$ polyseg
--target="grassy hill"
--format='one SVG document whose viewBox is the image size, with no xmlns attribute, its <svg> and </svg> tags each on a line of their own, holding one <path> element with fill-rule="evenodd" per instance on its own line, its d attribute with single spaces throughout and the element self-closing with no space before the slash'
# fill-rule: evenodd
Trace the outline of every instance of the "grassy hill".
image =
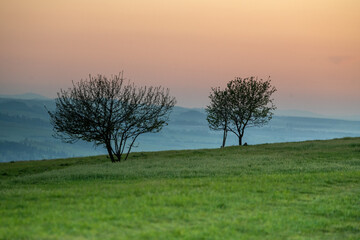
<svg viewBox="0 0 360 240">
<path fill-rule="evenodd" d="M 104 155 L 95 157 L 7 163 L 0 163 L 0 239 L 200 239 L 360 239 L 360 138 L 345 138 L 334 140 L 268 144 L 240 147 L 229 147 L 222 149 L 133 153 L 128 161 L 113 165 Z"/>
</svg>

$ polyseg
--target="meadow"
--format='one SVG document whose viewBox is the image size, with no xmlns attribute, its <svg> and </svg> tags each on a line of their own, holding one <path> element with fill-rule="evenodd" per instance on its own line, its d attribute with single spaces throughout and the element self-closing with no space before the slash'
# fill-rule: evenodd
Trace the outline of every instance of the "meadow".
<svg viewBox="0 0 360 240">
<path fill-rule="evenodd" d="M 132 153 L 127 161 L 114 164 L 105 156 L 100 156 L 65 159 L 0 163 L 0 239 L 360 239 L 360 138 L 343 138 L 341 139 L 228 147 L 221 149 L 211 149 Z"/>
</svg>

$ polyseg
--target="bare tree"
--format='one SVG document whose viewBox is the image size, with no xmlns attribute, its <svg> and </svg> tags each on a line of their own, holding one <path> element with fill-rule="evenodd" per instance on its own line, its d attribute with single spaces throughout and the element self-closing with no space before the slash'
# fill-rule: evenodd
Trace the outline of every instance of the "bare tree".
<svg viewBox="0 0 360 240">
<path fill-rule="evenodd" d="M 210 100 L 210 105 L 207 106 L 205 110 L 207 113 L 207 119 L 209 126 L 211 130 L 219 131 L 223 131 L 223 141 L 221 147 L 225 147 L 227 136 L 229 130 L 230 116 L 230 111 L 228 103 L 229 101 L 229 95 L 227 90 L 222 90 L 219 88 L 212 88 L 212 91 L 209 96 Z"/>
<path fill-rule="evenodd" d="M 175 98 L 169 95 L 169 89 L 165 89 L 161 87 L 138 87 L 124 80 L 123 74 L 108 77 L 101 75 L 94 77 L 90 75 L 89 78 L 73 84 L 73 87 L 59 92 L 56 101 L 56 109 L 52 112 L 48 110 L 55 134 L 54 136 L 71 143 L 80 140 L 92 142 L 96 145 L 101 145 L 106 148 L 112 162 L 118 162 L 122 160 L 122 155 L 126 153 L 124 160 L 126 160 L 138 136 L 145 133 L 154 132 L 159 132 L 167 123 L 169 119 L 169 115 L 176 102 Z"/>
</svg>

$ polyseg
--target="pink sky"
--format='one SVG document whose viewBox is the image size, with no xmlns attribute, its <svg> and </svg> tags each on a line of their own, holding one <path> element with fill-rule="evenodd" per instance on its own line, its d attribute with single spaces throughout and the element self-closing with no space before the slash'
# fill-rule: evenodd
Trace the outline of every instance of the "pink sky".
<svg viewBox="0 0 360 240">
<path fill-rule="evenodd" d="M 53 98 L 60 89 L 71 86 L 71 80 L 77 81 L 89 74 L 116 74 L 124 69 L 125 76 L 139 85 L 161 85 L 169 88 L 178 101 L 178 106 L 195 107 L 206 107 L 211 87 L 223 86 L 236 76 L 243 77 L 254 75 L 263 78 L 270 76 L 278 91 L 275 96 L 275 102 L 279 109 L 295 109 L 311 111 L 322 114 L 333 114 L 360 115 L 360 1 L 356 0 L 216 0 L 170 0 L 166 1 L 154 0 L 61 0 L 0 0 L 0 94 L 19 94 L 32 91 Z"/>
</svg>

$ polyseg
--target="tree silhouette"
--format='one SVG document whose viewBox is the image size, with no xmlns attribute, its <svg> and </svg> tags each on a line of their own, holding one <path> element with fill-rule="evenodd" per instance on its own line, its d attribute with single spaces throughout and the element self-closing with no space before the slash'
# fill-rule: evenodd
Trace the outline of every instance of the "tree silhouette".
<svg viewBox="0 0 360 240">
<path fill-rule="evenodd" d="M 108 78 L 102 75 L 98 75 L 94 77 L 90 75 L 88 79 L 73 84 L 73 87 L 59 92 L 56 101 L 56 108 L 53 112 L 48 111 L 55 134 L 54 136 L 70 143 L 82 140 L 92 142 L 96 145 L 101 145 L 106 148 L 112 162 L 118 162 L 122 160 L 122 155 L 126 153 L 124 160 L 126 160 L 138 136 L 145 133 L 154 132 L 159 132 L 167 123 L 169 119 L 169 115 L 176 102 L 175 98 L 169 95 L 169 89 L 165 89 L 161 87 L 138 87 L 124 80 L 123 75 L 119 74 Z"/>
<path fill-rule="evenodd" d="M 229 130 L 230 118 L 230 109 L 228 104 L 229 100 L 229 96 L 228 91 L 217 88 L 212 88 L 212 91 L 209 96 L 210 100 L 210 105 L 207 106 L 205 110 L 207 113 L 207 119 L 209 126 L 211 130 L 219 131 L 223 131 L 223 141 L 221 147 L 225 147 L 227 136 Z"/>
<path fill-rule="evenodd" d="M 209 97 L 211 102 L 207 110 L 208 116 L 207 120 L 211 129 L 216 130 L 224 130 L 223 145 L 224 146 L 227 131 L 234 133 L 238 138 L 239 145 L 242 145 L 242 140 L 246 127 L 262 126 L 268 123 L 272 119 L 273 112 L 276 108 L 271 97 L 276 90 L 276 88 L 272 86 L 270 78 L 266 80 L 260 79 L 256 77 L 242 78 L 238 77 L 228 83 L 226 89 L 221 91 L 219 88 L 215 88 Z"/>
</svg>

